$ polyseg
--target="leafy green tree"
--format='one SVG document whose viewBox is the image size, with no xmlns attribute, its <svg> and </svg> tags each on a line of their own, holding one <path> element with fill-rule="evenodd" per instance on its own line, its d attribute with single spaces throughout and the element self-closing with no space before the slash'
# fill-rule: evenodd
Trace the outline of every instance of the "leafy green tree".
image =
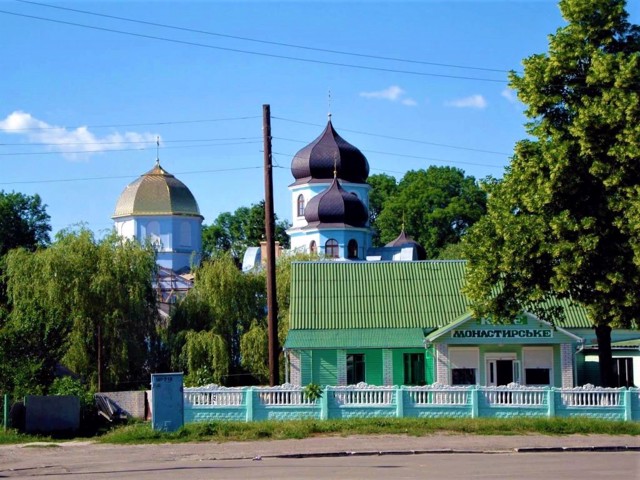
<svg viewBox="0 0 640 480">
<path fill-rule="evenodd" d="M 559 7 L 568 24 L 549 37 L 549 52 L 524 59 L 524 75 L 510 74 L 511 85 L 527 108 L 529 139 L 517 143 L 512 161 L 502 181 L 490 185 L 488 214 L 471 229 L 465 249 L 469 259 L 467 293 L 473 301 L 475 314 L 507 318 L 525 307 L 551 321 L 561 321 L 563 315 L 556 309 L 546 309 L 545 304 L 552 296 L 582 304 L 595 328 L 599 344 L 601 383 L 606 386 L 612 385 L 611 327 L 638 327 L 640 308 L 637 295 L 640 290 L 640 240 L 638 233 L 640 200 L 640 28 L 629 23 L 624 0 L 562 0 Z"/>
<path fill-rule="evenodd" d="M 392 175 L 384 174 L 375 174 L 368 177 L 367 182 L 371 187 L 369 195 L 369 219 L 373 232 L 373 245 L 380 245 L 379 241 L 380 233 L 376 227 L 377 225 L 376 221 L 382 211 L 385 202 L 396 194 L 398 190 L 398 185 L 396 180 Z"/>
<path fill-rule="evenodd" d="M 184 352 L 188 373 L 185 378 L 185 384 L 188 386 L 200 386 L 214 383 L 220 385 L 229 372 L 229 364 L 227 350 L 227 346 L 224 340 L 221 336 L 210 331 L 190 331 L 186 333 L 185 339 Z"/>
<path fill-rule="evenodd" d="M 195 272 L 194 286 L 177 306 L 172 315 L 169 327 L 170 335 L 169 342 L 172 350 L 173 366 L 187 368 L 190 374 L 195 363 L 188 364 L 184 362 L 187 345 L 187 332 L 209 332 L 223 339 L 226 349 L 226 368 L 222 370 L 211 370 L 211 376 L 218 379 L 229 374 L 237 374 L 241 366 L 240 339 L 249 330 L 256 319 L 263 318 L 265 313 L 265 283 L 263 275 L 251 273 L 242 274 L 230 253 L 226 253 L 205 261 Z M 208 361 L 196 368 L 213 368 L 211 362 Z"/>
<path fill-rule="evenodd" d="M 398 185 L 395 193 L 390 193 L 383 201 L 381 211 L 374 220 L 373 226 L 379 233 L 380 244 L 384 245 L 398 236 L 402 228 L 424 247 L 427 253 L 427 258 L 436 258 L 447 245 L 457 243 L 471 225 L 484 215 L 486 208 L 486 195 L 472 176 L 465 176 L 463 171 L 457 168 L 431 166 L 426 170 L 408 171 Z M 384 185 L 387 185 L 388 179 L 384 179 Z M 392 192 L 390 188 L 386 191 Z"/>
<path fill-rule="evenodd" d="M 49 248 L 32 252 L 21 249 L 12 250 L 7 256 L 6 280 L 11 311 L 7 322 L 0 330 L 0 365 L 25 364 L 24 371 L 32 372 L 31 376 L 26 375 L 23 384 L 12 387 L 46 389 L 51 382 L 56 364 L 62 363 L 79 375 L 93 388 L 98 387 L 98 377 L 101 372 L 103 385 L 135 387 L 148 382 L 148 375 L 153 366 L 149 361 L 157 344 L 155 294 L 152 283 L 156 267 L 153 249 L 142 247 L 135 242 L 123 240 L 114 233 L 97 242 L 90 231 L 82 229 L 74 231 L 62 231 Z"/>
<path fill-rule="evenodd" d="M 34 251 L 37 247 L 46 245 L 50 242 L 49 233 L 51 229 L 49 222 L 50 218 L 46 211 L 46 205 L 43 205 L 38 194 L 31 196 L 15 192 L 7 193 L 0 190 L 0 257 L 5 255 L 10 250 L 19 246 Z"/>
<path fill-rule="evenodd" d="M 264 221 L 265 213 L 264 201 L 249 207 L 240 207 L 234 213 L 226 212 L 220 214 L 212 224 L 203 228 L 203 250 L 205 257 L 215 257 L 224 252 L 230 252 L 237 263 L 241 262 L 246 249 L 251 246 L 259 246 L 264 239 L 265 231 Z M 276 216 L 275 229 L 275 239 L 286 249 L 289 245 L 289 240 L 285 230 L 290 227 L 287 221 L 278 221 Z"/>
</svg>

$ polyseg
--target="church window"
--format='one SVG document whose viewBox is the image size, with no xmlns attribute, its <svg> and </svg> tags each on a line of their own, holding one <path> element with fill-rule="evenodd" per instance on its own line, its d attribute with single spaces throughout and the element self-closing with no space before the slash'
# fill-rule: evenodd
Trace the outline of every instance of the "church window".
<svg viewBox="0 0 640 480">
<path fill-rule="evenodd" d="M 180 245 L 188 247 L 191 246 L 192 240 L 191 235 L 192 237 L 192 232 L 191 225 L 186 221 L 182 221 L 180 228 Z"/>
<path fill-rule="evenodd" d="M 339 256 L 339 246 L 338 242 L 334 239 L 330 239 L 326 242 L 325 247 L 325 255 L 330 258 L 338 258 Z"/>
<path fill-rule="evenodd" d="M 152 221 L 147 224 L 146 229 L 146 236 L 151 243 L 155 248 L 160 248 L 160 226 L 158 221 Z"/>
<path fill-rule="evenodd" d="M 304 195 L 300 194 L 297 199 L 297 216 L 299 216 L 299 217 L 304 215 L 305 202 Z"/>
<path fill-rule="evenodd" d="M 313 254 L 317 253 L 317 245 L 314 239 L 310 243 L 309 247 L 309 251 L 312 255 Z"/>
<path fill-rule="evenodd" d="M 356 240 L 355 239 L 351 239 L 348 243 L 348 258 L 351 259 L 357 259 L 358 257 L 358 244 Z"/>
</svg>

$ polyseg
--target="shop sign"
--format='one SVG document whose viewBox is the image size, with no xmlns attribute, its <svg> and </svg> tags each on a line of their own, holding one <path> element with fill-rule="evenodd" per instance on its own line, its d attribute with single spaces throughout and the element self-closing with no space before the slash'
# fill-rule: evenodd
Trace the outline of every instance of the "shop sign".
<svg viewBox="0 0 640 480">
<path fill-rule="evenodd" d="M 499 329 L 483 330 L 477 329 L 475 330 L 456 330 L 452 332 L 452 338 L 484 338 L 507 339 L 541 338 L 553 338 L 553 331 L 549 329 Z"/>
</svg>

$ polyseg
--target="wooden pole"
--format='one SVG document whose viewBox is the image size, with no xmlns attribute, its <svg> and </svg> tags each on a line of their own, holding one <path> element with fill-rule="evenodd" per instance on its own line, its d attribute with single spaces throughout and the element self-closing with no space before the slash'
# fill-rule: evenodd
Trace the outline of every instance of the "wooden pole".
<svg viewBox="0 0 640 480">
<path fill-rule="evenodd" d="M 274 218 L 273 195 L 271 135 L 270 114 L 270 106 L 266 103 L 263 107 L 264 176 L 265 188 L 265 229 L 266 243 L 267 301 L 268 339 L 270 386 L 279 385 L 279 354 L 276 285 L 275 264 Z"/>
</svg>

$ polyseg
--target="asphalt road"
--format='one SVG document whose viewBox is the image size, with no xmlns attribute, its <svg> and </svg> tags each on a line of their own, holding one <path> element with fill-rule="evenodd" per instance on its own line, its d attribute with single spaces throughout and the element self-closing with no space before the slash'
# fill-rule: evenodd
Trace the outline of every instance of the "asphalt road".
<svg viewBox="0 0 640 480">
<path fill-rule="evenodd" d="M 77 442 L 54 444 L 0 446 L 0 478 L 95 479 L 107 478 L 138 479 L 281 479 L 298 478 L 386 480 L 408 478 L 444 479 L 495 478 L 524 479 L 586 479 L 609 478 L 631 479 L 640 478 L 640 439 L 635 437 L 585 436 L 548 437 L 544 436 L 474 436 L 437 434 L 425 437 L 384 436 L 332 437 L 277 441 L 116 446 Z"/>
</svg>

